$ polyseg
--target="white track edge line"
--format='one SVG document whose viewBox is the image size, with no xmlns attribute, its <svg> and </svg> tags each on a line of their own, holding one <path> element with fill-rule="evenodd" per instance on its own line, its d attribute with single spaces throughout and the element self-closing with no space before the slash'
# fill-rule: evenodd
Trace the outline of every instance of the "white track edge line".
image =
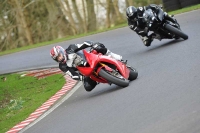
<svg viewBox="0 0 200 133">
<path fill-rule="evenodd" d="M 20 131 L 18 132 L 21 133 L 22 133 L 26 130 L 31 127 L 35 124 L 41 120 L 46 116 L 49 114 L 60 105 L 66 100 L 77 90 L 78 90 L 78 89 L 82 84 L 82 82 L 79 82 L 67 95 L 56 104 L 50 109 L 43 114 L 38 118 L 23 129 Z"/>
</svg>

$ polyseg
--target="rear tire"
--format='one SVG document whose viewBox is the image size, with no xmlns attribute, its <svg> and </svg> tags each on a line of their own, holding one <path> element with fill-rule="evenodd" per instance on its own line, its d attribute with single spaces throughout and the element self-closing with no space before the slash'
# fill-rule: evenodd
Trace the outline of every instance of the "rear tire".
<svg viewBox="0 0 200 133">
<path fill-rule="evenodd" d="M 99 71 L 99 75 L 104 78 L 108 81 L 119 86 L 123 87 L 127 87 L 129 85 L 129 81 L 126 79 L 124 80 L 113 76 L 106 72 L 106 71 L 102 69 Z"/>
<path fill-rule="evenodd" d="M 177 36 L 178 36 L 184 39 L 185 40 L 189 39 L 188 38 L 188 35 L 187 35 L 180 30 L 168 24 L 165 24 L 164 28 L 165 26 L 165 30 L 166 29 L 171 33 L 176 35 Z"/>
</svg>

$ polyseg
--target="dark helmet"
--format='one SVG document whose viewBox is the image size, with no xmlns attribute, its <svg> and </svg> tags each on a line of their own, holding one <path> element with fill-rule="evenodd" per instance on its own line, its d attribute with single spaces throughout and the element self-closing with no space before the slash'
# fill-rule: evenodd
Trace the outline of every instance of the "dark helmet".
<svg viewBox="0 0 200 133">
<path fill-rule="evenodd" d="M 137 9 L 133 6 L 129 6 L 126 10 L 126 14 L 129 19 L 133 20 L 137 15 Z"/>
<path fill-rule="evenodd" d="M 50 56 L 56 61 L 60 63 L 65 63 L 67 59 L 65 50 L 63 50 L 65 49 L 60 46 L 54 46 L 50 51 Z M 63 58 L 60 60 L 58 60 L 59 55 L 60 56 Z"/>
</svg>

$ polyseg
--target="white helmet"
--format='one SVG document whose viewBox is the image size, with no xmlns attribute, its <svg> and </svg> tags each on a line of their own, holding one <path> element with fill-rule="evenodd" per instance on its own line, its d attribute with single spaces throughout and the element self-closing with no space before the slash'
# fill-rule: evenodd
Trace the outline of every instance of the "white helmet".
<svg viewBox="0 0 200 133">
<path fill-rule="evenodd" d="M 50 54 L 50 56 L 56 61 L 60 63 L 65 63 L 67 59 L 66 55 L 66 51 L 64 50 L 65 49 L 60 46 L 55 46 L 51 49 Z M 62 55 L 63 59 L 62 57 L 62 61 L 61 59 L 59 62 L 57 58 Z"/>
</svg>

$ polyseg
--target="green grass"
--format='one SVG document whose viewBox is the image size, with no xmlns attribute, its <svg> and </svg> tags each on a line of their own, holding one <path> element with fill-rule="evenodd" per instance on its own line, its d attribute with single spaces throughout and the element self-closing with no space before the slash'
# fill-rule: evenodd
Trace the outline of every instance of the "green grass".
<svg viewBox="0 0 200 133">
<path fill-rule="evenodd" d="M 13 53 L 21 51 L 30 49 L 43 46 L 56 43 L 65 41 L 73 39 L 82 37 L 90 35 L 99 33 L 107 31 L 112 30 L 123 27 L 127 26 L 127 22 L 125 22 L 123 23 L 118 25 L 111 28 L 104 29 L 88 33 L 84 34 L 74 35 L 76 36 L 71 36 L 64 38 L 54 40 L 46 42 L 44 42 L 23 47 L 10 50 L 0 52 L 0 56 L 7 54 Z M 168 13 L 170 14 L 178 14 L 191 11 L 194 10 L 200 9 L 200 4 L 197 5 L 181 9 L 174 11 Z"/>
<path fill-rule="evenodd" d="M 46 101 L 59 90 L 61 89 L 65 82 L 65 81 L 64 77 L 60 74 L 53 75 L 39 80 L 37 78 L 28 76 L 22 77 L 18 74 L 11 74 L 9 75 L 1 75 L 0 78 L 0 133 L 3 133 L 7 131 L 14 126 L 25 119 Z M 3 81 L 3 77 L 6 77 L 6 81 Z"/>
</svg>

